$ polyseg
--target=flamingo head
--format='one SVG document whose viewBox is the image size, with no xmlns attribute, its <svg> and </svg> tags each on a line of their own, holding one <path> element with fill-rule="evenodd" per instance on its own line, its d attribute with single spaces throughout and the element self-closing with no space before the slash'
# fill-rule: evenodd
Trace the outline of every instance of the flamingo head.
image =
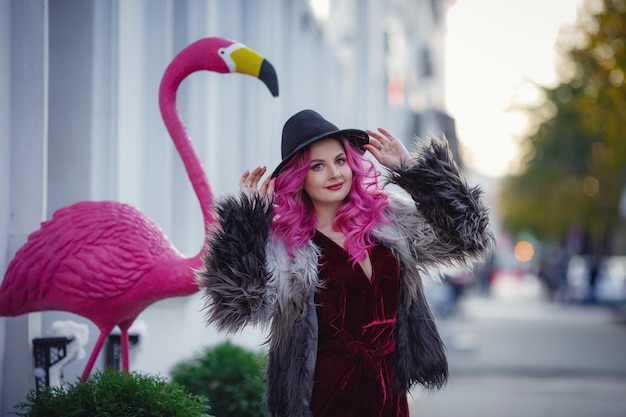
<svg viewBox="0 0 626 417">
<path fill-rule="evenodd" d="M 193 72 L 203 70 L 212 71 L 220 73 L 239 73 L 253 76 L 261 80 L 268 88 L 274 97 L 278 97 L 278 82 L 276 72 L 272 64 L 258 53 L 239 42 L 219 37 L 210 37 L 196 41 L 187 47 L 177 55 L 170 65 L 170 69 L 177 73 L 180 82 L 187 75 Z"/>
</svg>

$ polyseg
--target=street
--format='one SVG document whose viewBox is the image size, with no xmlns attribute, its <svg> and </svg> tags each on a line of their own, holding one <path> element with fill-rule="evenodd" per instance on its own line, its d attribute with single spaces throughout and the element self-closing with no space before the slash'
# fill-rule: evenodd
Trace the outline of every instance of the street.
<svg viewBox="0 0 626 417">
<path fill-rule="evenodd" d="M 449 384 L 442 390 L 433 392 L 414 390 L 410 403 L 411 417 L 593 417 L 626 417 L 626 320 L 608 306 L 552 303 L 545 301 L 538 282 L 528 277 L 522 281 L 510 279 L 501 281 L 489 297 L 469 294 L 462 299 L 457 312 L 449 316 L 438 318 L 439 327 L 448 349 L 450 372 Z"/>
</svg>

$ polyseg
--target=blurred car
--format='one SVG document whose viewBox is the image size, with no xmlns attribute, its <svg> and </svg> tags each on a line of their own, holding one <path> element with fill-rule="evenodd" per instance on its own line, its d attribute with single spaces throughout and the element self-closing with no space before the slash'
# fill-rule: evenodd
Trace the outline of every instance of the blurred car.
<svg viewBox="0 0 626 417">
<path fill-rule="evenodd" d="M 583 256 L 573 256 L 569 261 L 567 273 L 567 278 L 566 299 L 573 302 L 595 301 L 603 303 L 616 303 L 626 302 L 626 256 L 614 256 L 603 259 L 600 263 L 599 267 L 595 294 L 591 294 L 591 289 L 589 283 L 589 277 L 591 269 L 591 261 L 589 257 Z"/>
</svg>

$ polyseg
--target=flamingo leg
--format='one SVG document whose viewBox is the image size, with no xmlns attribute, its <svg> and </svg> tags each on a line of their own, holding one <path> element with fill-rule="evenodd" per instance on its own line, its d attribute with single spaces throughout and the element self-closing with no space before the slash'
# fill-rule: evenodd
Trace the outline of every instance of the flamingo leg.
<svg viewBox="0 0 626 417">
<path fill-rule="evenodd" d="M 122 368 L 125 372 L 129 370 L 129 342 L 128 327 L 125 326 L 121 328 L 121 348 L 122 364 Z"/>
<path fill-rule="evenodd" d="M 90 374 L 94 365 L 96 359 L 102 348 L 106 338 L 110 332 L 111 328 L 107 331 L 100 329 L 100 334 L 98 339 L 93 349 L 89 359 L 85 367 L 81 377 L 81 381 L 86 381 Z"/>
</svg>

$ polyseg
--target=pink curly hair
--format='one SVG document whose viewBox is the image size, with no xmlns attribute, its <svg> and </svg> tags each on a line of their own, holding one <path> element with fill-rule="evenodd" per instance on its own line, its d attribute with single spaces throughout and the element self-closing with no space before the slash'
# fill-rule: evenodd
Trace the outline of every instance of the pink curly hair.
<svg viewBox="0 0 626 417">
<path fill-rule="evenodd" d="M 348 163 L 353 173 L 352 188 L 336 215 L 333 226 L 346 235 L 345 246 L 353 265 L 366 257 L 366 251 L 375 245 L 371 237 L 371 232 L 376 224 L 390 222 L 382 213 L 388 204 L 388 197 L 378 182 L 379 173 L 372 162 L 354 149 L 346 139 L 342 138 L 341 142 L 345 151 Z M 307 147 L 288 162 L 281 171 L 276 180 L 274 198 L 275 207 L 272 228 L 273 232 L 284 239 L 289 253 L 293 256 L 293 249 L 304 245 L 315 235 L 317 220 L 316 214 L 310 199 L 303 189 L 304 181 L 308 171 L 311 158 L 310 147 Z"/>
</svg>

